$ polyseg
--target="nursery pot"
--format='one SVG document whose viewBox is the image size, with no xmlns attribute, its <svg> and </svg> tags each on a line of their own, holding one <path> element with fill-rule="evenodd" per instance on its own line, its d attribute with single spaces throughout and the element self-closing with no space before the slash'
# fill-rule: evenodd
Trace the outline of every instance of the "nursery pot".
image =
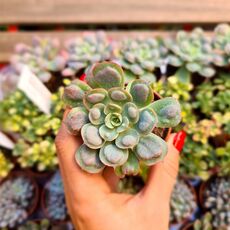
<svg viewBox="0 0 230 230">
<path fill-rule="evenodd" d="M 32 215 L 35 211 L 37 207 L 39 199 L 39 188 L 37 183 L 33 177 L 25 172 L 21 171 L 12 171 L 7 177 L 0 182 L 0 187 L 5 181 L 9 180 L 14 179 L 21 177 L 23 177 L 29 180 L 33 186 L 34 188 L 34 195 L 33 199 L 27 209 L 27 213 L 28 217 Z"/>
<path fill-rule="evenodd" d="M 42 179 L 40 180 L 45 180 L 51 176 L 53 174 L 54 170 L 46 171 L 38 172 L 40 171 L 38 171 L 34 168 L 26 168 L 25 171 L 30 175 L 32 175 L 30 176 L 39 180 Z"/>
</svg>

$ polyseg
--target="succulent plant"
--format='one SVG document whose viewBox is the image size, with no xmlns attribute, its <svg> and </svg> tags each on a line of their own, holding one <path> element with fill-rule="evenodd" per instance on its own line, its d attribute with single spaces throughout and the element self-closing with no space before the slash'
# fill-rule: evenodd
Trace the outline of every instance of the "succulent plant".
<svg viewBox="0 0 230 230">
<path fill-rule="evenodd" d="M 47 219 L 43 219 L 39 221 L 39 222 L 30 220 L 25 223 L 17 228 L 19 230 L 50 230 L 52 229 L 50 221 Z"/>
<path fill-rule="evenodd" d="M 209 211 L 212 215 L 212 226 L 213 224 L 214 229 L 227 230 L 229 230 L 228 229 L 230 225 L 230 202 L 229 204 L 230 196 L 230 178 L 229 176 L 227 177 L 217 177 L 210 181 L 203 194 L 204 202 L 204 207 L 209 210 Z"/>
<path fill-rule="evenodd" d="M 161 69 L 163 74 L 165 73 L 167 65 L 167 55 L 168 51 L 166 47 L 162 43 L 162 42 L 158 40 L 153 38 L 148 38 L 144 39 L 138 38 L 140 39 L 124 39 L 121 43 L 119 51 L 117 55 L 118 62 L 125 70 L 125 82 L 127 83 L 137 78 L 139 78 L 148 82 L 155 82 L 156 78 L 153 71 L 157 68 Z"/>
<path fill-rule="evenodd" d="M 215 52 L 213 60 L 214 64 L 221 67 L 228 66 L 230 62 L 230 26 L 227 24 L 221 24 L 217 25 L 214 31 L 213 43 L 214 49 L 215 47 Z"/>
<path fill-rule="evenodd" d="M 7 180 L 1 184 L 0 189 L 0 228 L 2 228 L 7 227 L 12 228 L 21 223 L 28 217 L 28 210 L 34 200 L 34 190 L 35 190 L 34 186 L 28 178 L 21 176 Z"/>
<path fill-rule="evenodd" d="M 14 166 L 9 159 L 7 159 L 4 153 L 0 150 L 0 178 L 3 178 L 7 176 Z"/>
<path fill-rule="evenodd" d="M 213 230 L 212 223 L 211 224 L 212 218 L 212 217 L 211 213 L 207 212 L 201 219 L 197 219 L 193 224 L 193 230 Z"/>
<path fill-rule="evenodd" d="M 63 76 L 74 76 L 79 73 L 78 72 L 87 68 L 88 66 L 101 61 L 110 60 L 112 57 L 113 52 L 113 48 L 106 35 L 103 31 L 100 31 L 96 33 L 86 33 L 81 37 L 77 37 L 70 40 L 66 42 L 67 58 L 67 66 L 62 72 Z"/>
<path fill-rule="evenodd" d="M 152 102 L 154 99 L 153 89 L 143 80 L 135 80 L 129 83 L 127 87 L 124 86 L 124 74 L 120 66 L 111 62 L 96 63 L 92 68 L 88 70 L 86 77 L 86 83 L 79 80 L 75 81 L 65 89 L 63 98 L 66 103 L 73 107 L 67 116 L 65 123 L 70 133 L 76 135 L 80 133 L 84 143 L 80 147 L 77 151 L 75 157 L 78 164 L 83 170 L 92 173 L 97 173 L 103 170 L 105 166 L 115 167 L 115 171 L 119 176 L 130 175 L 136 175 L 139 171 L 139 161 L 143 162 L 147 165 L 152 165 L 162 160 L 167 153 L 167 144 L 162 138 L 151 132 L 156 128 L 166 128 L 176 126 L 180 121 L 180 105 L 176 99 L 169 97 Z"/>
<path fill-rule="evenodd" d="M 187 183 L 180 179 L 178 179 L 175 185 L 171 196 L 170 205 L 170 222 L 173 223 L 180 223 L 184 221 L 185 219 L 189 219 L 195 211 L 197 207 L 196 200 L 194 194 L 191 189 L 188 185 Z"/>
<path fill-rule="evenodd" d="M 51 219 L 58 221 L 64 220 L 66 219 L 68 214 L 66 205 L 65 200 L 64 190 L 62 181 L 61 176 L 59 171 L 57 171 L 46 186 L 45 188 L 46 194 L 46 196 L 45 203 L 48 214 Z"/>
<path fill-rule="evenodd" d="M 32 72 L 44 82 L 48 82 L 52 76 L 52 72 L 58 72 L 64 69 L 66 62 L 64 56 L 60 54 L 60 47 L 59 40 L 57 39 L 46 38 L 34 37 L 32 42 L 32 46 L 24 44 L 17 44 L 15 50 L 16 53 L 12 56 L 11 60 L 11 64 L 19 74 L 22 70 L 25 64 L 28 66 Z"/>
<path fill-rule="evenodd" d="M 188 71 L 192 73 L 196 72 L 200 75 L 208 78 L 214 76 L 216 70 L 212 67 L 213 51 L 211 40 L 206 36 L 204 36 L 203 30 L 199 28 L 195 28 L 194 30 L 189 33 L 184 31 L 179 31 L 177 34 L 175 39 L 171 38 L 166 38 L 164 41 L 165 45 L 171 52 L 168 57 L 168 61 L 170 65 L 177 67 L 184 67 Z"/>
</svg>

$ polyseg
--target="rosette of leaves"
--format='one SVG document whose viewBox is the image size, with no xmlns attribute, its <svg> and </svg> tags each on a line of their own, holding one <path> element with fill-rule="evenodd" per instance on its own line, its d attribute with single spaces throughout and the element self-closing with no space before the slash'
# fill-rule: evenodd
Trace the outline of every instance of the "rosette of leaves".
<svg viewBox="0 0 230 230">
<path fill-rule="evenodd" d="M 212 215 L 212 225 L 214 229 L 227 230 L 230 225 L 230 215 L 229 217 L 230 209 L 230 202 L 229 204 L 230 196 L 230 177 L 217 177 L 210 181 L 203 194 L 204 201 L 204 207 L 209 210 L 209 211 Z"/>
<path fill-rule="evenodd" d="M 176 183 L 173 190 L 171 197 L 170 204 L 170 222 L 173 223 L 181 223 L 192 216 L 196 209 L 197 208 L 196 199 L 194 196 L 194 194 L 188 184 L 183 181 L 184 180 L 179 179 Z"/>
<path fill-rule="evenodd" d="M 197 73 L 202 76 L 209 78 L 215 75 L 215 70 L 212 66 L 213 52 L 211 41 L 208 37 L 204 35 L 202 28 L 196 28 L 189 33 L 184 31 L 180 31 L 176 34 L 176 38 L 166 38 L 164 41 L 165 45 L 171 52 L 168 57 L 168 62 L 171 66 L 180 67 L 177 73 L 179 79 L 186 82 L 190 80 L 190 73 Z"/>
<path fill-rule="evenodd" d="M 46 193 L 45 202 L 47 213 L 52 220 L 59 221 L 64 220 L 66 219 L 68 214 L 65 200 L 65 197 L 63 185 L 60 173 L 61 172 L 57 171 L 47 184 L 45 188 Z"/>
<path fill-rule="evenodd" d="M 162 43 L 162 42 L 153 38 L 148 38 L 144 39 L 138 38 L 140 39 L 126 39 L 121 42 L 117 56 L 119 64 L 125 69 L 125 84 L 137 78 L 139 78 L 148 82 L 155 82 L 156 78 L 153 71 L 157 68 L 160 68 L 164 74 L 166 70 L 167 64 L 167 59 L 166 61 L 168 50 Z"/>
<path fill-rule="evenodd" d="M 115 171 L 119 176 L 130 175 L 136 175 L 139 171 L 139 161 L 143 162 L 147 165 L 152 165 L 162 160 L 167 153 L 167 144 L 162 138 L 153 133 L 154 128 L 166 128 L 176 126 L 180 121 L 180 105 L 176 99 L 169 97 L 152 102 L 154 99 L 153 89 L 144 80 L 135 80 L 129 83 L 127 87 L 124 86 L 124 74 L 122 68 L 117 64 L 110 62 L 96 63 L 87 73 L 86 78 L 87 83 L 77 80 L 70 85 L 65 89 L 63 98 L 66 103 L 73 107 L 70 111 L 65 121 L 67 127 L 70 133 L 74 135 L 80 134 L 84 142 L 77 151 L 75 157 L 77 162 L 82 169 L 90 173 L 97 173 L 103 170 L 105 166 L 115 167 Z"/>
<path fill-rule="evenodd" d="M 227 24 L 218 24 L 214 30 L 213 44 L 215 51 L 213 61 L 216 66 L 225 67 L 223 66 L 228 66 L 230 62 L 230 26 Z"/>
<path fill-rule="evenodd" d="M 32 45 L 31 46 L 24 44 L 17 44 L 15 49 L 15 53 L 11 59 L 11 64 L 20 74 L 26 64 L 34 74 L 43 82 L 48 82 L 52 76 L 52 72 L 59 72 L 64 69 L 65 65 L 65 58 L 61 55 L 60 51 L 60 47 L 59 40 L 57 39 L 46 38 L 34 37 L 32 41 Z"/>
<path fill-rule="evenodd" d="M 94 63 L 111 59 L 113 54 L 113 47 L 110 42 L 105 33 L 101 31 L 100 31 L 96 33 L 86 33 L 82 35 L 84 36 L 74 38 L 68 41 L 67 41 L 66 45 L 67 55 L 68 53 L 67 62 L 67 66 L 62 72 L 63 76 L 74 76 Z"/>
<path fill-rule="evenodd" d="M 193 224 L 193 230 L 213 230 L 212 223 L 212 217 L 211 213 L 207 212 L 201 219 L 197 219 Z"/>
<path fill-rule="evenodd" d="M 3 178 L 7 176 L 14 166 L 12 162 L 8 159 L 6 157 L 4 153 L 0 150 L 0 178 Z"/>
<path fill-rule="evenodd" d="M 28 212 L 27 211 L 29 207 L 34 200 L 33 198 L 34 196 L 34 186 L 30 180 L 22 176 L 19 177 L 7 180 L 1 184 L 0 189 L 0 228 L 4 228 L 7 227 L 12 228 L 26 220 L 28 216 Z"/>
<path fill-rule="evenodd" d="M 56 168 L 58 164 L 58 162 L 54 140 L 52 137 L 47 136 L 46 138 L 40 139 L 37 140 L 32 143 L 27 142 L 23 139 L 19 139 L 16 144 L 13 151 L 13 156 L 17 156 L 17 161 L 22 168 L 34 168 L 38 170 L 39 171 L 43 171 L 52 170 Z"/>
</svg>

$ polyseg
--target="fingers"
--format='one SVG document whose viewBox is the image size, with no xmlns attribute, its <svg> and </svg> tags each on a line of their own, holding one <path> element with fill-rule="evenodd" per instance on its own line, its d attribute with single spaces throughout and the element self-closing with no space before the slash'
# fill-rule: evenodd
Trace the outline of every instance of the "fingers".
<svg viewBox="0 0 230 230">
<path fill-rule="evenodd" d="M 104 179 L 101 174 L 90 174 L 81 170 L 75 161 L 74 156 L 77 149 L 81 146 L 82 142 L 81 138 L 79 138 L 68 133 L 67 129 L 63 121 L 55 141 L 56 146 L 58 154 L 59 162 L 64 183 L 65 189 L 68 193 L 68 195 L 72 197 L 72 201 L 75 200 L 78 202 L 90 201 L 91 199 L 95 199 L 95 200 L 99 199 L 111 190 Z M 64 119 L 68 112 L 68 111 L 64 115 Z"/>
<path fill-rule="evenodd" d="M 179 164 L 179 150 L 177 150 L 182 148 L 184 141 L 185 137 L 186 136 L 179 133 L 177 134 L 171 134 L 171 135 L 168 141 L 168 151 L 167 155 L 163 161 L 151 167 L 147 181 L 146 185 L 143 191 L 144 195 L 144 197 L 148 200 L 160 199 L 169 202 L 172 190 L 176 180 L 178 172 Z"/>
</svg>

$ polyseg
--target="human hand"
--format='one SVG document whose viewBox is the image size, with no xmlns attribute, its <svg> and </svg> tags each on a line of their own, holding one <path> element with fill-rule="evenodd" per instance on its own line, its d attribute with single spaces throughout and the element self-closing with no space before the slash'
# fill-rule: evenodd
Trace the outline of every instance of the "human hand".
<svg viewBox="0 0 230 230">
<path fill-rule="evenodd" d="M 163 162 L 161 162 L 151 167 L 145 187 L 137 195 L 121 194 L 116 193 L 115 189 L 118 179 L 111 168 L 106 168 L 103 173 L 97 174 L 90 174 L 81 170 L 79 166 L 75 163 L 74 157 L 76 150 L 82 144 L 81 137 L 77 138 L 68 133 L 63 122 L 55 141 L 58 153 L 60 168 L 63 180 L 67 205 L 72 221 L 77 230 L 144 230 L 148 229 L 155 230 L 168 230 L 169 220 L 169 206 L 171 193 L 178 173 L 179 157 L 179 151 L 174 147 L 176 141 L 180 146 L 184 141 L 185 136 L 183 133 L 171 135 L 168 141 L 168 153 Z"/>
</svg>

